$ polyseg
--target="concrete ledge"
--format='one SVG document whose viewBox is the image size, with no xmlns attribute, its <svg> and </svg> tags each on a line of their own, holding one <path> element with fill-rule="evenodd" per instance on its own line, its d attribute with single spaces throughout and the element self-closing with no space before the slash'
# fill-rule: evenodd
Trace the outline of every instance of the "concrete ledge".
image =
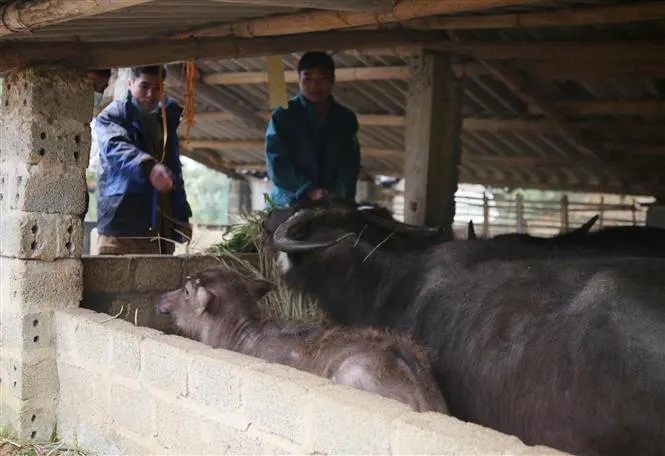
<svg viewBox="0 0 665 456">
<path fill-rule="evenodd" d="M 316 376 L 225 350 L 218 350 L 178 336 L 170 336 L 117 319 L 109 321 L 107 315 L 80 308 L 56 311 L 57 366 L 60 379 L 60 398 L 57 408 L 58 430 L 63 438 L 88 450 L 102 453 L 163 454 L 264 454 L 268 453 L 305 454 L 359 453 L 372 454 L 488 454 L 553 455 L 562 453 L 547 448 L 526 446 L 519 439 L 437 413 L 415 413 L 401 403 L 330 382 Z M 107 361 L 121 355 L 121 351 L 127 351 L 126 358 L 117 363 Z"/>
</svg>

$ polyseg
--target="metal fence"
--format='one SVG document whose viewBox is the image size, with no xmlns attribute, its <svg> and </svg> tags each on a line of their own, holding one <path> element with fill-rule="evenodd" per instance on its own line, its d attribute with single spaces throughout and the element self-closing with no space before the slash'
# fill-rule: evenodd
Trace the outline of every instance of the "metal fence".
<svg viewBox="0 0 665 456">
<path fill-rule="evenodd" d="M 502 194 L 491 196 L 487 194 L 471 195 L 456 195 L 456 210 L 453 228 L 458 238 L 466 238 L 469 220 L 473 221 L 477 235 L 481 237 L 489 237 L 504 233 L 513 232 L 526 233 L 538 236 L 550 236 L 576 228 L 588 221 L 592 217 L 598 215 L 599 219 L 592 229 L 597 229 L 606 226 L 631 225 L 644 225 L 646 220 L 646 209 L 639 198 L 623 198 L 623 202 L 616 202 L 619 198 L 612 195 L 607 197 L 602 195 L 585 197 L 586 201 L 574 201 L 565 194 L 558 200 L 526 200 L 520 193 L 513 195 Z M 399 194 L 395 198 L 394 212 L 397 219 L 403 220 L 403 195 Z"/>
</svg>

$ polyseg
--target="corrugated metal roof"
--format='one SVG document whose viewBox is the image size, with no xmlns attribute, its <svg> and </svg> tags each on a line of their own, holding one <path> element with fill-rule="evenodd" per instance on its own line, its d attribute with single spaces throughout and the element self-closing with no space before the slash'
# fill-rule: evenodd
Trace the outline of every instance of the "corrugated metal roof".
<svg viewBox="0 0 665 456">
<path fill-rule="evenodd" d="M 599 186 L 608 191 L 644 192 L 639 185 L 626 186 L 610 171 L 590 164 L 588 152 L 576 146 L 571 139 L 555 131 L 544 133 L 513 131 L 494 131 L 466 128 L 462 136 L 465 158 L 460 170 L 462 182 L 512 186 L 546 186 L 556 181 L 564 189 L 576 184 L 588 187 Z M 160 0 L 131 8 L 51 26 L 10 38 L 36 40 L 116 40 L 152 37 L 198 26 L 298 11 L 290 8 L 272 8 L 225 4 L 211 0 Z M 492 42 L 561 40 L 559 41 L 665 39 L 665 23 L 653 21 L 636 24 L 568 27 L 516 28 L 488 30 L 455 30 L 457 39 Z M 565 80 L 544 80 L 548 98 L 554 101 L 643 99 L 662 100 L 665 90 L 664 80 L 625 78 L 613 78 L 602 81 Z M 529 107 L 517 93 L 491 75 L 466 76 L 464 114 L 467 119 L 502 119 L 545 120 L 542 116 L 531 113 Z M 360 114 L 387 114 L 404 116 L 408 79 L 374 81 L 338 81 L 335 92 L 337 99 Z M 232 119 L 200 122 L 191 130 L 191 138 L 228 140 L 240 139 L 262 141 L 262 137 L 239 120 Z M 358 136 L 363 147 L 404 150 L 404 127 L 370 126 L 362 125 Z M 215 86 L 216 91 L 221 92 L 256 111 L 268 111 L 267 83 Z M 490 14 L 564 9 L 579 6 L 635 3 L 635 0 L 553 0 L 531 5 L 491 9 Z M 338 67 L 358 67 L 408 65 L 406 59 L 393 55 L 364 55 L 353 52 L 338 52 L 334 57 Z M 197 62 L 203 74 L 221 72 L 264 71 L 265 63 L 263 57 L 222 61 L 210 60 Z M 403 158 L 363 157 L 363 164 L 370 172 L 400 175 L 403 170 Z M 216 151 L 224 161 L 255 164 L 263 161 L 262 146 L 251 149 L 229 149 Z M 570 116 L 571 120 L 606 119 L 648 121 L 665 127 L 665 114 L 657 116 Z M 637 144 L 641 137 L 620 136 L 617 132 L 595 129 L 599 141 L 619 141 Z M 664 169 L 665 155 L 641 157 L 644 168 L 653 170 Z M 294 70 L 300 54 L 284 55 L 285 69 Z M 197 93 L 197 111 L 214 111 L 209 102 Z M 537 160 L 567 161 L 567 166 L 543 166 Z M 288 95 L 296 95 L 296 84 L 288 84 Z M 170 93 L 183 102 L 183 93 Z M 502 157 L 513 157 L 513 161 L 497 161 Z M 522 160 L 533 158 L 532 164 Z"/>
</svg>

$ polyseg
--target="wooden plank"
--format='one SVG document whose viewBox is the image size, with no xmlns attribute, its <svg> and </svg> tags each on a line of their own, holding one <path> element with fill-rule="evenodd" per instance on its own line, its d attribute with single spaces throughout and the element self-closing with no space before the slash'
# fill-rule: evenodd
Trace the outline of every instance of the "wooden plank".
<svg viewBox="0 0 665 456">
<path fill-rule="evenodd" d="M 536 3 L 540 0 L 400 0 L 390 12 L 379 14 L 369 11 L 346 12 L 336 11 L 316 11 L 272 16 L 260 18 L 239 20 L 235 22 L 200 28 L 192 29 L 170 36 L 174 38 L 222 36 L 250 37 L 284 35 L 299 33 L 333 30 L 375 24 L 387 24 L 430 15 L 449 14 L 470 11 L 483 11 L 491 8 Z"/>
<path fill-rule="evenodd" d="M 560 109 L 565 110 L 566 114 L 573 115 L 611 115 L 618 116 L 622 115 L 631 116 L 637 115 L 646 116 L 659 116 L 665 114 L 665 100 L 647 99 L 645 100 L 600 100 L 578 101 L 559 101 L 554 104 Z M 532 104 L 529 107 L 529 113 L 536 114 L 543 113 L 539 106 Z"/>
<path fill-rule="evenodd" d="M 438 41 L 431 45 L 426 45 L 427 49 L 470 55 L 479 60 L 491 61 L 496 60 L 555 60 L 570 65 L 577 65 L 581 62 L 607 61 L 626 60 L 646 60 L 659 61 L 665 53 L 665 40 L 635 40 L 595 42 L 571 41 L 561 42 L 541 41 L 497 42 L 493 43 L 478 41 L 452 41 Z"/>
<path fill-rule="evenodd" d="M 440 38 L 436 33 L 407 30 L 348 32 L 326 32 L 275 37 L 253 38 L 194 38 L 179 40 L 157 39 L 126 40 L 114 42 L 95 42 L 65 41 L 44 43 L 40 42 L 0 41 L 0 72 L 31 65 L 59 63 L 82 68 L 112 68 L 159 64 L 167 62 L 195 60 L 200 59 L 232 59 L 303 52 L 312 49 L 340 50 L 398 46 L 419 49 Z"/>
<path fill-rule="evenodd" d="M 236 4 L 245 6 L 249 5 L 277 7 L 305 8 L 346 11 L 358 11 L 381 12 L 383 13 L 392 11 L 394 0 L 212 0 L 219 3 Z"/>
<path fill-rule="evenodd" d="M 632 22 L 657 21 L 665 19 L 665 3 L 661 1 L 653 1 L 653 2 L 612 5 L 604 5 L 563 9 L 557 11 L 516 13 L 512 14 L 480 15 L 415 19 L 402 23 L 403 26 L 421 29 L 442 29 L 453 30 L 474 29 L 559 27 L 627 23 Z"/>
<path fill-rule="evenodd" d="M 363 67 L 337 68 L 335 71 L 335 79 L 337 82 L 399 79 L 406 79 L 410 78 L 410 72 L 408 66 L 384 66 L 382 67 Z M 261 71 L 251 72 L 224 72 L 207 74 L 203 77 L 203 81 L 208 84 L 216 85 L 264 84 L 268 82 L 268 77 L 267 72 Z M 298 75 L 297 71 L 284 71 L 285 82 L 290 83 L 298 83 Z"/>
<path fill-rule="evenodd" d="M 462 111 L 464 96 L 463 84 L 454 74 L 449 55 L 437 54 L 424 51 L 411 60 L 412 77 L 407 98 L 405 144 L 406 149 L 404 172 L 405 176 L 404 221 L 412 224 L 443 227 L 448 238 L 452 238 L 452 228 L 455 210 L 455 192 L 457 188 L 461 158 L 461 141 Z"/>
<path fill-rule="evenodd" d="M 572 66 L 556 60 L 540 61 L 512 61 L 513 66 L 528 72 L 536 74 L 539 78 L 551 80 L 578 80 L 607 82 L 608 79 L 625 79 L 629 80 L 665 78 L 665 59 L 655 60 L 636 60 L 628 62 L 618 60 L 602 61 L 578 61 Z"/>
<path fill-rule="evenodd" d="M 0 36 L 6 36 L 23 32 L 27 32 L 56 24 L 118 10 L 150 2 L 151 0 L 36 0 L 31 2 L 15 1 L 0 7 L 0 13 L 2 17 L 0 24 Z"/>
</svg>

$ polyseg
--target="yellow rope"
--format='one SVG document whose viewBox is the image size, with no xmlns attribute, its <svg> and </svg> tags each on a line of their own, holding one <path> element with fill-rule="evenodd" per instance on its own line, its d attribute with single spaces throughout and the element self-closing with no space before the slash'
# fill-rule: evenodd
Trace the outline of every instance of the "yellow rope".
<svg viewBox="0 0 665 456">
<path fill-rule="evenodd" d="M 162 64 L 159 67 L 159 83 L 161 103 L 162 124 L 163 132 L 163 148 L 160 163 L 163 163 L 165 158 L 166 152 L 166 146 L 168 137 L 166 112 L 165 103 L 165 95 L 164 78 L 164 74 Z"/>
</svg>

